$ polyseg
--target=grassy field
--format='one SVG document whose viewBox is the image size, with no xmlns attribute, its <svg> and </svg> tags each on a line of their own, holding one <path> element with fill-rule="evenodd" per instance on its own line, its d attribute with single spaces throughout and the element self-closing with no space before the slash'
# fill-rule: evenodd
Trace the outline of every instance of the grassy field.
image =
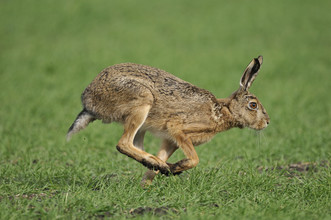
<svg viewBox="0 0 331 220">
<path fill-rule="evenodd" d="M 173 1 L 135 1 L 131 0 L 113 1 L 98 0 L 94 1 L 35 1 L 2 0 L 0 7 L 0 219 L 84 219 L 88 218 L 205 219 L 331 219 L 331 101 L 330 97 L 331 67 L 331 1 L 321 0 L 315 2 L 302 0 L 256 1 Z M 121 126 L 116 124 L 107 125 L 97 121 L 74 137 L 70 143 L 65 142 L 66 132 L 77 114 L 81 109 L 80 94 L 101 69 L 116 63 L 135 62 L 158 67 L 198 86 L 210 90 L 218 97 L 226 97 L 237 89 L 242 72 L 251 59 L 260 55 L 264 55 L 264 62 L 260 73 L 250 90 L 259 97 L 271 117 L 271 125 L 265 130 L 258 134 L 248 129 L 235 129 L 219 134 L 210 142 L 196 149 L 201 160 L 197 167 L 178 176 L 158 176 L 149 188 L 143 189 L 138 185 L 146 168 L 116 151 L 115 146 L 122 132 Z M 148 134 L 145 140 L 146 151 L 156 154 L 160 141 Z M 183 154 L 178 150 L 169 161 L 174 162 L 182 158 Z"/>
</svg>

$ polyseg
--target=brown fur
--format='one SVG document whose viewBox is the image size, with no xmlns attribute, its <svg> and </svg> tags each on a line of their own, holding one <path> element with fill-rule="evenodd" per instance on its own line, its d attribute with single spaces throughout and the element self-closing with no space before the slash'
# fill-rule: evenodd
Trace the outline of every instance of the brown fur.
<svg viewBox="0 0 331 220">
<path fill-rule="evenodd" d="M 143 179 L 144 183 L 152 180 L 159 171 L 164 174 L 177 174 L 194 167 L 198 164 L 199 159 L 194 147 L 208 141 L 216 134 L 234 127 L 249 127 L 257 130 L 264 129 L 268 124 L 270 119 L 262 105 L 254 95 L 250 94 L 248 90 L 256 76 L 262 63 L 262 56 L 252 60 L 245 71 L 240 82 L 240 88 L 229 97 L 224 99 L 218 99 L 208 91 L 197 87 L 174 76 L 162 70 L 144 65 L 130 63 L 118 64 L 104 69 L 85 90 L 82 95 L 83 110 L 79 115 L 89 115 L 87 122 L 78 117 L 69 130 L 68 139 L 74 133 L 87 126 L 88 122 L 98 119 L 106 123 L 117 122 L 124 124 L 124 132 L 116 147 L 120 152 L 136 160 L 154 171 L 147 171 Z M 164 139 L 161 148 L 157 156 L 151 155 L 143 150 L 143 140 L 146 130 Z M 186 158 L 174 164 L 165 163 L 172 154 L 179 147 L 184 153 Z M 253 101 L 257 103 L 257 109 L 251 109 L 248 104 Z"/>
</svg>

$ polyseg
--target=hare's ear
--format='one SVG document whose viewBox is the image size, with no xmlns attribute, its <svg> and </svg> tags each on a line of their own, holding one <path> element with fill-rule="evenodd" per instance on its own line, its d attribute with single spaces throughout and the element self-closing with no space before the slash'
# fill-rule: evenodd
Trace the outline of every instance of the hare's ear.
<svg viewBox="0 0 331 220">
<path fill-rule="evenodd" d="M 252 84 L 252 83 L 258 74 L 259 71 L 263 61 L 263 57 L 261 56 L 257 57 L 259 58 L 254 58 L 249 64 L 245 70 L 241 78 L 240 83 L 240 89 L 242 89 L 246 91 L 249 89 Z"/>
</svg>

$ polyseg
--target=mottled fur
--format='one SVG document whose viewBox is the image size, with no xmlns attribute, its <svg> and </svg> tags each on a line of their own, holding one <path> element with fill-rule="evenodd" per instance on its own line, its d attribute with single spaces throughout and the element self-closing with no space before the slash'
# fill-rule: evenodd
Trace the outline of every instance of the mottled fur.
<svg viewBox="0 0 331 220">
<path fill-rule="evenodd" d="M 208 141 L 216 134 L 234 127 L 249 127 L 257 130 L 264 129 L 269 122 L 269 117 L 262 105 L 254 95 L 250 94 L 248 90 L 259 71 L 262 61 L 262 56 L 252 60 L 245 71 L 240 81 L 240 88 L 229 97 L 224 99 L 218 99 L 208 91 L 197 87 L 162 70 L 148 66 L 130 63 L 119 64 L 108 67 L 101 72 L 84 91 L 82 95 L 83 110 L 70 128 L 67 136 L 68 140 L 75 133 L 87 126 L 89 122 L 98 119 L 106 123 L 117 122 L 124 124 L 124 133 L 118 143 L 117 148 L 120 152 L 136 160 L 154 171 L 147 171 L 143 179 L 144 183 L 152 180 L 159 171 L 164 174 L 177 174 L 194 167 L 198 164 L 199 160 L 194 147 Z M 164 139 L 161 148 L 157 156 L 151 155 L 143 150 L 143 140 L 146 130 Z M 174 164 L 165 163 L 172 154 L 178 148 L 182 148 L 186 158 Z M 256 103 L 256 109 L 251 108 L 252 101 Z"/>
</svg>

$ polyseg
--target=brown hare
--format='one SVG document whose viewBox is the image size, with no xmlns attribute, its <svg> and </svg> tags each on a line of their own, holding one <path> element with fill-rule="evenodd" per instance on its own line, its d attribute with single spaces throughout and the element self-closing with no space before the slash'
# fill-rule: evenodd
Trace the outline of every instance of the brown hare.
<svg viewBox="0 0 331 220">
<path fill-rule="evenodd" d="M 197 87 L 162 70 L 148 66 L 130 63 L 117 64 L 104 69 L 85 90 L 81 96 L 83 108 L 69 129 L 67 136 L 68 141 L 74 133 L 83 129 L 91 122 L 97 119 L 101 120 L 105 123 L 118 122 L 124 125 L 124 132 L 117 145 L 118 151 L 134 159 L 150 169 L 146 173 L 143 179 L 143 183 L 152 181 L 155 175 L 159 172 L 163 174 L 177 174 L 194 167 L 198 164 L 199 159 L 194 147 L 209 141 L 216 134 L 234 127 L 242 128 L 247 127 L 257 130 L 266 128 L 270 120 L 266 111 L 257 98 L 248 91 L 259 71 L 263 60 L 261 55 L 251 61 L 245 70 L 240 80 L 240 88 L 227 98 L 218 99 L 208 91 Z M 143 142 L 146 130 L 164 140 L 156 157 L 144 151 Z M 173 164 L 165 162 L 179 147 L 187 157 Z"/>
</svg>

